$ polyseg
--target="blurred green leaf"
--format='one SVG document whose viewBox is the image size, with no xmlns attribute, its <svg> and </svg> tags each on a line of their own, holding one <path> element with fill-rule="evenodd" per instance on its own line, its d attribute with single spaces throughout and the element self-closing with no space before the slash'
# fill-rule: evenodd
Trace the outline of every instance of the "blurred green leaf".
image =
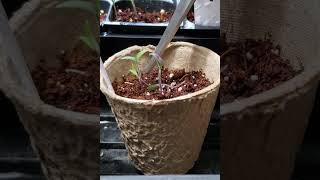
<svg viewBox="0 0 320 180">
<path fill-rule="evenodd" d="M 80 36 L 80 39 L 93 50 L 97 52 L 98 54 L 100 51 L 100 47 L 99 43 L 98 43 L 96 38 L 91 29 L 90 23 L 87 20 L 84 27 L 84 34 L 86 35 Z"/>
<path fill-rule="evenodd" d="M 138 78 L 139 78 L 138 72 L 135 64 L 132 63 L 131 65 L 131 69 L 128 71 L 130 72 Z"/>
<path fill-rule="evenodd" d="M 143 57 L 142 56 L 148 51 L 144 49 L 140 51 L 136 56 L 137 61 L 141 61 L 139 60 Z"/>
<path fill-rule="evenodd" d="M 129 72 L 136 76 L 137 78 L 138 76 L 138 74 L 136 70 L 134 69 L 130 69 Z"/>
<path fill-rule="evenodd" d="M 156 90 L 158 86 L 155 84 L 151 85 L 150 85 L 147 87 L 148 91 L 155 91 Z"/>
<path fill-rule="evenodd" d="M 125 60 L 129 60 L 135 62 L 137 62 L 136 58 L 131 56 L 126 56 L 120 59 Z"/>
<path fill-rule="evenodd" d="M 70 0 L 63 2 L 57 5 L 56 7 L 59 8 L 76 8 L 84 10 L 89 12 L 93 14 L 99 14 L 99 10 L 101 10 L 96 8 L 100 6 L 98 6 L 95 4 L 91 2 L 83 0 Z"/>
</svg>

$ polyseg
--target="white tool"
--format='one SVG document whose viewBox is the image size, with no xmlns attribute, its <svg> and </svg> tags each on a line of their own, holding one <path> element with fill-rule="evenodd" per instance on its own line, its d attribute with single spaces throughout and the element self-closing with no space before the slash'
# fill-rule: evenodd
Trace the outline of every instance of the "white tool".
<svg viewBox="0 0 320 180">
<path fill-rule="evenodd" d="M 159 43 L 156 48 L 155 52 L 153 53 L 157 55 L 152 57 L 150 62 L 144 67 L 142 69 L 143 72 L 146 73 L 150 72 L 156 64 L 156 60 L 157 61 L 161 60 L 156 56 L 162 57 L 161 56 L 168 45 L 171 42 L 179 28 L 182 22 L 186 17 L 188 13 L 193 5 L 195 1 L 196 0 L 183 0 L 181 1 L 180 1 L 170 21 L 168 26 L 165 31 Z"/>
</svg>

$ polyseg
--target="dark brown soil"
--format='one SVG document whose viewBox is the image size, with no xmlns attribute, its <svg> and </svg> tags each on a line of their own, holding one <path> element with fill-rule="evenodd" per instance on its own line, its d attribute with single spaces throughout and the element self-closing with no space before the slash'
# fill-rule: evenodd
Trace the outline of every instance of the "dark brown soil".
<svg viewBox="0 0 320 180">
<path fill-rule="evenodd" d="M 135 13 L 132 9 L 128 8 L 129 9 L 117 9 L 117 14 L 116 21 L 125 22 L 135 22 L 154 23 L 159 23 L 168 22 L 172 16 L 173 14 L 170 12 L 164 11 L 164 10 L 156 12 L 157 11 L 151 12 L 146 12 L 139 8 L 137 8 L 137 14 L 135 14 Z"/>
<path fill-rule="evenodd" d="M 98 114 L 100 110 L 99 76 L 98 56 L 90 51 L 85 45 L 79 43 L 72 51 L 62 54 L 59 58 L 61 61 L 61 66 L 57 68 L 48 68 L 43 62 L 33 71 L 32 75 L 39 92 L 41 99 L 45 102 L 56 107 L 69 110 L 93 114 Z"/>
<path fill-rule="evenodd" d="M 221 47 L 222 51 L 221 56 L 221 89 L 220 91 L 222 104 L 231 102 L 237 99 L 251 96 L 273 88 L 281 83 L 294 77 L 299 72 L 290 65 L 289 61 L 281 57 L 281 49 L 279 45 L 274 45 L 271 40 L 271 36 L 267 35 L 263 40 L 248 39 L 243 42 L 231 43 L 226 43 L 226 36 L 222 35 Z"/>
<path fill-rule="evenodd" d="M 102 10 L 100 10 L 100 22 L 104 21 L 108 14 Z"/>
<path fill-rule="evenodd" d="M 188 94 L 194 92 L 198 91 L 210 85 L 210 81 L 206 78 L 205 74 L 200 71 L 185 72 L 185 70 L 178 70 L 170 71 L 167 69 L 162 69 L 162 82 L 164 85 L 163 92 L 160 91 L 159 86 L 152 89 L 147 85 L 157 85 L 158 83 L 157 76 L 158 78 L 158 70 L 154 68 L 150 73 L 142 75 L 142 79 L 144 83 L 140 82 L 136 77 L 131 75 L 123 76 L 121 80 L 113 82 L 113 86 L 115 90 L 116 94 L 124 97 L 136 99 L 150 100 L 153 99 L 157 100 L 168 99 Z"/>
</svg>

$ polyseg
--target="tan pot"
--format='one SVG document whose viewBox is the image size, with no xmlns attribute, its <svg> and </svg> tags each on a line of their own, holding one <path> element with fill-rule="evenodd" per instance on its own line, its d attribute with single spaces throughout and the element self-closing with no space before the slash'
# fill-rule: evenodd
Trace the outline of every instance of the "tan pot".
<svg viewBox="0 0 320 180">
<path fill-rule="evenodd" d="M 247 38 L 263 38 L 266 32 L 270 32 L 274 40 L 282 46 L 282 54 L 295 65 L 301 62 L 304 68 L 303 72 L 290 80 L 273 89 L 254 96 L 221 106 L 221 170 L 225 179 L 230 180 L 289 180 L 294 167 L 295 157 L 303 138 L 306 127 L 308 123 L 308 118 L 312 109 L 316 88 L 319 82 L 320 38 L 320 27 L 319 0 L 302 1 L 294 0 L 290 1 L 286 0 L 274 0 L 270 1 L 260 0 L 241 0 L 237 1 L 229 0 L 225 0 L 221 5 L 221 32 L 226 32 L 228 37 L 232 41 L 241 40 Z"/>
<path fill-rule="evenodd" d="M 52 180 L 91 180 L 99 179 L 100 168 L 99 149 L 99 116 L 80 113 L 59 109 L 53 106 L 46 104 L 39 99 L 31 98 L 29 94 L 14 80 L 15 72 L 7 66 L 11 62 L 2 51 L 0 62 L 0 88 L 11 100 L 14 104 L 22 122 L 30 137 L 31 142 L 41 161 L 43 171 L 47 179 Z M 19 44 L 23 51 L 26 61 L 31 69 L 35 67 L 41 59 L 45 59 L 49 65 L 56 65 L 58 61 L 57 56 L 61 50 L 67 50 L 73 48 L 79 40 L 80 30 L 84 20 L 88 18 L 88 14 L 82 13 L 78 10 L 67 10 L 55 9 L 53 6 L 54 1 L 48 1 L 32 0 L 24 5 L 10 20 L 11 26 L 16 33 Z"/>
<path fill-rule="evenodd" d="M 220 82 L 220 57 L 213 52 L 205 48 L 189 43 L 177 42 L 170 45 L 166 50 L 163 56 L 164 62 L 164 67 L 171 69 L 180 69 L 184 68 L 188 71 L 202 69 L 213 84 L 200 91 L 176 98 L 165 100 L 139 100 L 124 98 L 109 92 L 101 79 L 100 86 L 102 91 L 105 95 L 114 113 L 131 159 L 137 168 L 146 174 L 180 174 L 185 173 L 192 168 L 199 155 L 204 138 L 206 134 L 211 115 L 218 93 Z M 112 81 L 128 73 L 130 66 L 130 62 L 121 60 L 123 56 L 136 54 L 142 47 L 153 51 L 155 47 L 151 46 L 144 47 L 134 46 L 122 51 L 114 55 L 107 60 L 104 65 Z M 142 64 L 149 60 L 146 54 L 142 60 Z"/>
</svg>

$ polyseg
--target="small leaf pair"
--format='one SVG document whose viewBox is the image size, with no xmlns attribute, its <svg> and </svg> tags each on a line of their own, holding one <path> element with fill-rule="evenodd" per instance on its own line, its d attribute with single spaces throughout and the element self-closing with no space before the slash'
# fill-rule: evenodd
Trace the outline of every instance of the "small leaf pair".
<svg viewBox="0 0 320 180">
<path fill-rule="evenodd" d="M 148 52 L 146 49 L 142 49 L 141 51 L 134 56 L 126 56 L 120 59 L 125 60 L 133 61 L 132 62 L 131 69 L 128 71 L 135 76 L 140 80 L 141 78 L 141 73 L 139 67 L 139 65 L 140 61 L 144 54 Z"/>
</svg>

